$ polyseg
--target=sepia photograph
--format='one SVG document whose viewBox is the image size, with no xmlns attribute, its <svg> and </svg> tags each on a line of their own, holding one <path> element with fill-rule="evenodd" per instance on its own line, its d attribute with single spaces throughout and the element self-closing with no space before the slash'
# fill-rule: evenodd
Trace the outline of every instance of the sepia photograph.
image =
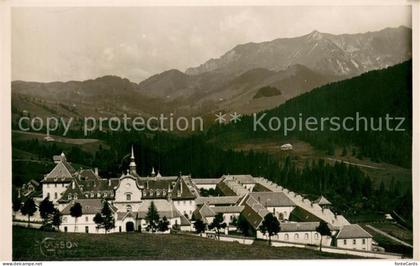
<svg viewBox="0 0 420 266">
<path fill-rule="evenodd" d="M 415 240 L 414 204 L 413 139 L 413 91 L 413 69 L 417 24 L 413 24 L 416 5 L 409 1 L 391 5 L 300 5 L 258 4 L 207 5 L 189 1 L 189 5 L 154 4 L 126 6 L 54 6 L 18 5 L 10 7 L 10 98 L 4 112 L 10 126 L 1 130 L 10 135 L 10 176 L 5 176 L 11 185 L 1 189 L 11 191 L 4 200 L 10 221 L 11 261 L 25 261 L 276 260 L 325 260 L 358 259 L 408 261 L 415 259 Z"/>
</svg>

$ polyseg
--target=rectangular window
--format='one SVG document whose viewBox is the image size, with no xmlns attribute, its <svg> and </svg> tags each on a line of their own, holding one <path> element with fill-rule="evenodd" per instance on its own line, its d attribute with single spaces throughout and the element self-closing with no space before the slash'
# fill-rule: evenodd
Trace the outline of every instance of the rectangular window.
<svg viewBox="0 0 420 266">
<path fill-rule="evenodd" d="M 353 245 L 356 245 L 356 239 L 353 239 Z"/>
<path fill-rule="evenodd" d="M 66 225 L 64 228 L 64 232 L 67 232 L 68 230 Z"/>
<path fill-rule="evenodd" d="M 347 240 L 343 240 L 343 244 L 346 245 L 347 245 Z"/>
<path fill-rule="evenodd" d="M 85 216 L 85 221 L 88 222 L 88 216 Z"/>
<path fill-rule="evenodd" d="M 362 239 L 362 244 L 366 244 L 366 239 Z"/>
<path fill-rule="evenodd" d="M 87 226 L 85 226 L 85 233 L 89 233 L 89 227 Z"/>
</svg>

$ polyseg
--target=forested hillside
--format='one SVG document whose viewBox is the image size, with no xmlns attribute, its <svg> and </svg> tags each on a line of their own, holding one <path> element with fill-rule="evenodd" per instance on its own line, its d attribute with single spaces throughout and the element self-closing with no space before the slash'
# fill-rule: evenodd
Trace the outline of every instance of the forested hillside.
<svg viewBox="0 0 420 266">
<path fill-rule="evenodd" d="M 367 157 L 375 161 L 382 161 L 406 167 L 411 167 L 411 152 L 412 130 L 411 126 L 412 116 L 412 73 L 411 60 L 401 64 L 381 70 L 375 70 L 351 79 L 330 84 L 320 87 L 290 100 L 276 108 L 268 111 L 264 118 L 265 122 L 271 117 L 290 117 L 306 119 L 308 117 L 314 117 L 319 121 L 323 118 L 339 117 L 341 121 L 346 117 L 356 117 L 356 112 L 361 117 L 366 117 L 369 125 L 373 118 L 373 128 L 379 128 L 379 118 L 382 118 L 382 127 L 385 128 L 385 117 L 404 117 L 405 121 L 402 125 L 405 131 L 394 131 L 384 130 L 380 131 L 364 130 L 364 121 L 360 121 L 360 127 L 358 131 L 328 130 L 332 124 L 327 120 L 324 130 L 309 131 L 304 128 L 300 131 L 296 129 L 292 132 L 288 132 L 288 137 L 295 137 L 308 142 L 317 148 L 325 150 L 330 154 L 334 154 L 336 147 L 346 147 L 359 157 Z M 221 126 L 215 126 L 207 133 L 213 138 L 228 132 L 240 132 L 242 136 L 256 137 L 283 136 L 283 130 L 277 131 L 252 130 L 254 120 L 252 116 L 243 117 L 242 123 Z M 396 127 L 399 122 L 395 120 L 390 123 L 392 128 Z"/>
</svg>

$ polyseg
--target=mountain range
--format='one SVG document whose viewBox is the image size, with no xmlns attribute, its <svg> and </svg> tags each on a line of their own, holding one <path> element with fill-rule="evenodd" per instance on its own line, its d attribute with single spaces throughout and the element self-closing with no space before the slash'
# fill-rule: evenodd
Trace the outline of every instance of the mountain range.
<svg viewBox="0 0 420 266">
<path fill-rule="evenodd" d="M 381 69 L 411 59 L 411 29 L 402 26 L 397 28 L 387 28 L 379 31 L 356 34 L 346 34 L 336 35 L 314 31 L 306 35 L 293 38 L 282 38 L 260 43 L 249 43 L 238 45 L 218 58 L 209 60 L 196 67 L 189 68 L 184 72 L 174 69 L 157 74 L 137 84 L 116 76 L 106 76 L 95 79 L 83 81 L 55 82 L 46 83 L 18 81 L 12 81 L 12 104 L 14 113 L 26 110 L 33 114 L 41 115 L 86 116 L 96 116 L 130 114 L 154 115 L 163 112 L 171 112 L 177 115 L 188 115 L 209 114 L 216 111 L 236 111 L 242 113 L 251 113 L 273 108 L 292 98 L 325 84 L 353 77 L 374 69 Z"/>
</svg>

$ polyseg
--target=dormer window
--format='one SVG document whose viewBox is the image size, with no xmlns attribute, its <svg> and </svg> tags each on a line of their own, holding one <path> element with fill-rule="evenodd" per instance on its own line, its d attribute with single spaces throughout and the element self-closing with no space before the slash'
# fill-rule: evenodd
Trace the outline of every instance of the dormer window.
<svg viewBox="0 0 420 266">
<path fill-rule="evenodd" d="M 131 194 L 126 194 L 126 199 L 127 201 L 131 201 Z"/>
</svg>

